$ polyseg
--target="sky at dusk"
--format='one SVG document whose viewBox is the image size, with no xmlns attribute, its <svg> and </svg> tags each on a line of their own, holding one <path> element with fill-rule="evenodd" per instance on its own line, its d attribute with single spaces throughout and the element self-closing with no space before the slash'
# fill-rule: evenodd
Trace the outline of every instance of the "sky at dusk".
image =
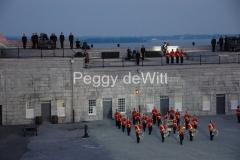
<svg viewBox="0 0 240 160">
<path fill-rule="evenodd" d="M 67 35 L 71 32 L 76 36 L 152 36 L 190 34 L 235 34 L 240 33 L 240 0 L 0 0 L 0 34 L 7 36 L 20 36 L 24 33 L 29 36 L 34 32 L 41 33 L 55 33 L 58 35 L 62 32 Z"/>
</svg>

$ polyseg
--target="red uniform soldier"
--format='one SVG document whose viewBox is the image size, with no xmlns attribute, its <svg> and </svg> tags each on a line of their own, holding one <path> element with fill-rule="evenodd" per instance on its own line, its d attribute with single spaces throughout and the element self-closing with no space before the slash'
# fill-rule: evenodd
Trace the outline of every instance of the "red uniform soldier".
<svg viewBox="0 0 240 160">
<path fill-rule="evenodd" d="M 197 122 L 198 120 L 194 114 L 194 117 L 192 119 L 193 124 L 195 129 L 197 129 Z"/>
<path fill-rule="evenodd" d="M 170 112 L 169 110 L 169 115 L 172 120 L 174 118 L 174 114 L 175 112 L 171 106 Z"/>
<path fill-rule="evenodd" d="M 161 138 L 162 136 L 162 141 L 163 143 L 165 138 L 164 135 L 164 131 L 166 130 L 166 126 L 162 123 L 159 128 L 160 128 Z"/>
<path fill-rule="evenodd" d="M 180 53 L 181 63 L 183 63 L 183 61 L 184 53 L 182 49 Z"/>
<path fill-rule="evenodd" d="M 152 110 L 153 123 L 156 124 L 156 121 L 157 109 L 154 107 Z"/>
<path fill-rule="evenodd" d="M 132 112 L 133 125 L 134 123 L 135 125 L 135 114 L 136 112 L 135 107 Z"/>
<path fill-rule="evenodd" d="M 127 117 L 126 125 L 128 136 L 130 135 L 131 129 L 131 123 L 132 123 L 130 119 L 128 118 Z"/>
<path fill-rule="evenodd" d="M 238 105 L 237 109 L 237 113 L 238 123 L 240 123 L 240 109 Z"/>
<path fill-rule="evenodd" d="M 119 130 L 121 127 L 121 123 L 122 115 L 120 113 L 118 116 L 118 126 Z"/>
<path fill-rule="evenodd" d="M 174 118 L 172 122 L 173 124 L 173 130 L 174 134 L 175 134 L 177 126 L 177 121 L 175 117 Z"/>
<path fill-rule="evenodd" d="M 184 119 L 186 130 L 188 130 L 188 126 L 189 120 L 190 115 L 187 113 L 187 110 L 184 116 Z"/>
<path fill-rule="evenodd" d="M 178 127 L 178 132 L 180 139 L 180 143 L 182 146 L 183 142 L 182 144 L 184 137 L 184 127 L 181 123 Z"/>
<path fill-rule="evenodd" d="M 164 121 L 167 122 L 169 119 L 168 111 L 167 113 L 164 117 Z"/>
<path fill-rule="evenodd" d="M 175 50 L 176 63 L 179 63 L 180 51 L 179 53 L 178 47 L 176 51 Z"/>
<path fill-rule="evenodd" d="M 152 128 L 153 120 L 151 116 L 149 116 L 148 120 L 147 118 L 147 122 L 149 133 L 150 136 L 151 134 Z"/>
<path fill-rule="evenodd" d="M 169 58 L 171 57 L 169 51 L 168 53 L 168 49 L 165 56 L 166 56 L 166 63 L 169 64 Z"/>
<path fill-rule="evenodd" d="M 135 130 L 137 139 L 137 143 L 141 142 L 140 141 L 139 133 L 142 131 L 142 127 L 139 123 L 138 121 L 137 124 L 135 126 Z"/>
<path fill-rule="evenodd" d="M 147 118 L 145 114 L 143 114 L 142 119 L 143 131 L 145 132 L 146 127 L 147 123 Z"/>
<path fill-rule="evenodd" d="M 158 128 L 161 122 L 162 124 L 161 117 L 162 116 L 160 112 L 158 111 L 156 116 L 158 125 Z"/>
<path fill-rule="evenodd" d="M 118 126 L 118 115 L 120 114 L 116 108 L 116 111 L 114 115 L 115 123 L 116 121 L 116 126 Z"/>
<path fill-rule="evenodd" d="M 214 136 L 212 133 L 213 129 L 215 129 L 215 126 L 213 122 L 211 120 L 209 124 L 209 126 L 208 124 L 210 135 L 210 140 L 212 141 L 213 140 L 213 136 Z"/>
<path fill-rule="evenodd" d="M 134 116 L 135 116 L 135 122 L 137 122 L 137 120 L 140 124 L 140 117 L 141 119 L 139 111 L 137 110 Z"/>
<path fill-rule="evenodd" d="M 170 53 L 171 59 L 171 63 L 174 63 L 174 57 L 175 55 L 173 49 L 172 50 Z"/>
<path fill-rule="evenodd" d="M 176 112 L 175 111 L 175 116 L 177 120 L 177 125 L 179 125 L 180 119 L 180 111 L 179 113 L 178 108 Z"/>
<path fill-rule="evenodd" d="M 124 115 L 123 115 L 121 119 L 122 132 L 123 130 L 123 133 L 125 129 L 126 119 Z"/>
<path fill-rule="evenodd" d="M 189 132 L 190 140 L 191 142 L 193 139 L 192 133 L 193 125 L 192 121 L 191 120 L 190 123 L 188 125 Z"/>
</svg>

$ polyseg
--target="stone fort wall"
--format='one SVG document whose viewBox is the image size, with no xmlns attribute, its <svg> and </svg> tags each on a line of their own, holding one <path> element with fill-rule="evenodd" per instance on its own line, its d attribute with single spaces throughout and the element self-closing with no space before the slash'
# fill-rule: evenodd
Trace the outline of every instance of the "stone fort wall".
<svg viewBox="0 0 240 160">
<path fill-rule="evenodd" d="M 73 58 L 74 62 L 69 58 L 30 58 L 26 59 L 1 59 L 0 64 L 0 105 L 2 105 L 2 121 L 3 125 L 17 125 L 22 124 L 35 123 L 35 119 L 31 119 L 26 118 L 26 102 L 30 101 L 34 103 L 34 116 L 41 116 L 41 103 L 44 101 L 50 101 L 51 105 L 51 115 L 57 115 L 57 100 L 64 100 L 66 113 L 65 117 L 59 117 L 59 123 L 67 123 L 73 121 L 73 115 L 72 110 L 74 110 L 74 122 L 99 120 L 103 119 L 103 98 L 110 98 L 112 101 L 112 109 L 113 113 L 118 107 L 118 98 L 125 98 L 126 110 L 125 115 L 129 116 L 132 109 L 140 107 L 142 113 L 146 112 L 146 103 L 147 97 L 154 97 L 154 105 L 157 109 L 161 109 L 160 102 L 160 97 L 166 96 L 169 97 L 169 107 L 175 108 L 176 97 L 182 97 L 182 108 L 181 115 L 188 111 L 191 115 L 196 114 L 197 116 L 204 115 L 217 115 L 216 94 L 225 94 L 225 114 L 236 114 L 235 110 L 231 109 L 230 96 L 237 93 L 239 105 L 240 77 L 239 64 L 208 65 L 184 66 L 166 66 L 144 67 L 112 68 L 105 68 L 87 69 L 83 68 L 83 58 Z M 104 75 L 114 77 L 118 76 L 116 84 L 111 87 L 114 83 L 110 81 L 109 86 L 103 88 L 102 84 L 98 87 L 93 86 L 93 79 L 90 84 L 86 84 L 82 79 L 77 80 L 73 85 L 73 78 L 74 72 L 81 72 L 83 76 L 89 75 L 91 77 L 98 75 L 102 78 Z M 156 76 L 153 84 L 149 80 L 144 83 L 142 77 L 139 84 L 125 84 L 123 81 L 124 76 L 129 74 L 133 75 L 146 75 L 148 71 L 150 75 L 157 74 L 167 74 L 167 84 L 164 78 L 161 85 L 160 76 L 158 83 Z M 210 110 L 203 110 L 203 106 L 202 99 L 204 95 L 210 95 Z M 88 100 L 96 100 L 96 113 L 89 115 Z M 137 95 L 134 93 L 137 88 L 141 92 Z"/>
</svg>

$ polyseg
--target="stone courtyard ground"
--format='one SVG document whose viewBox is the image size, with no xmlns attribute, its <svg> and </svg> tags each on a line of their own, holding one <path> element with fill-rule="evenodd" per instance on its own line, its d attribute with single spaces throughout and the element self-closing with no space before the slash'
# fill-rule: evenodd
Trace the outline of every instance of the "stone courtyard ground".
<svg viewBox="0 0 240 160">
<path fill-rule="evenodd" d="M 99 121 L 65 124 L 48 124 L 40 125 L 38 136 L 34 136 L 32 132 L 27 133 L 27 137 L 23 137 L 22 126 L 0 126 L 0 160 L 13 160 L 17 159 L 26 160 L 44 160 L 65 159 L 69 160 L 73 159 L 84 160 L 98 159 L 105 160 L 124 160 L 131 159 L 144 160 L 149 159 L 153 160 L 162 159 L 195 159 L 214 160 L 212 159 L 225 160 L 230 160 L 239 159 L 240 155 L 239 148 L 240 150 L 240 123 L 237 123 L 237 116 L 218 115 L 216 116 L 204 116 L 198 117 L 198 134 L 190 142 L 188 132 L 185 132 L 185 138 L 182 145 L 180 145 L 178 136 L 171 133 L 170 137 L 166 137 L 165 142 L 161 143 L 161 137 L 159 132 L 159 128 L 155 125 L 153 129 L 152 135 L 148 135 L 146 131 L 144 138 L 140 140 L 139 144 L 136 143 L 136 137 L 132 127 L 131 135 L 127 137 L 127 133 L 120 130 L 116 127 L 114 121 L 108 119 Z M 208 124 L 211 119 L 214 123 L 219 132 L 219 136 L 214 137 L 214 141 L 210 141 L 208 128 Z M 84 134 L 84 125 L 87 124 L 89 129 L 89 134 L 91 138 L 87 139 L 80 139 Z"/>
</svg>

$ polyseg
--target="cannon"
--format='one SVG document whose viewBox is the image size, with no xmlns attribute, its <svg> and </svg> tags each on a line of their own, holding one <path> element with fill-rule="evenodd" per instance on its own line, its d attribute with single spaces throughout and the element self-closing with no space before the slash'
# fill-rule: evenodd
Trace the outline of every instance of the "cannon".
<svg viewBox="0 0 240 160">
<path fill-rule="evenodd" d="M 49 41 L 49 39 L 47 35 L 48 34 L 42 33 L 41 33 L 38 40 L 38 48 L 43 49 L 51 48 L 53 44 L 51 43 L 53 42 Z"/>
</svg>

